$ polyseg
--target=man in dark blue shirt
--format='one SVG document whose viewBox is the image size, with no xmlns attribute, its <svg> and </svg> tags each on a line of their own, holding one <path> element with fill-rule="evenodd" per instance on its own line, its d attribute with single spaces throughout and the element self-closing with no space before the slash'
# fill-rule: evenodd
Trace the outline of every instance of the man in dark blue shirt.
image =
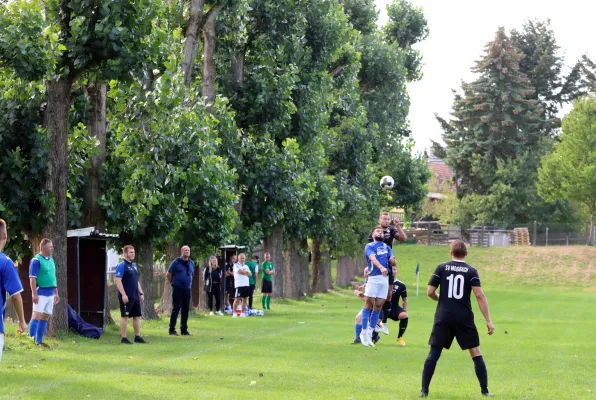
<svg viewBox="0 0 596 400">
<path fill-rule="evenodd" d="M 127 338 L 127 326 L 129 317 L 133 317 L 133 325 L 135 336 L 134 343 L 146 343 L 144 339 L 140 336 L 141 312 L 141 304 L 144 300 L 144 295 L 138 279 L 138 271 L 137 266 L 133 262 L 135 255 L 135 248 L 129 244 L 123 247 L 123 254 L 124 260 L 117 265 L 115 273 L 115 281 L 118 291 L 118 297 L 120 305 L 121 317 L 120 323 L 121 339 L 121 344 L 132 344 Z"/>
<path fill-rule="evenodd" d="M 7 232 L 5 220 L 0 219 L 0 360 L 1 362 L 4 343 L 4 331 L 5 333 L 4 322 L 5 292 L 10 295 L 19 320 L 19 332 L 23 333 L 27 329 L 24 317 L 23 305 L 21 295 L 23 288 L 13 263 L 2 251 L 7 241 Z"/>
<path fill-rule="evenodd" d="M 169 267 L 166 277 L 172 286 L 173 292 L 173 307 L 170 319 L 169 334 L 177 337 L 178 335 L 175 329 L 178 316 L 181 310 L 180 330 L 182 335 L 189 335 L 187 324 L 189 311 L 189 307 L 191 299 L 191 288 L 195 265 L 190 258 L 190 249 L 188 245 L 181 248 L 181 256 L 175 259 Z"/>
</svg>

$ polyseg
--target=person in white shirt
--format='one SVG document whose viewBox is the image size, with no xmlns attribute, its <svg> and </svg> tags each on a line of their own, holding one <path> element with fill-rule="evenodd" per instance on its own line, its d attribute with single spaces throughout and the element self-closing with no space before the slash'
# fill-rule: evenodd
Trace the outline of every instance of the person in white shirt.
<svg viewBox="0 0 596 400">
<path fill-rule="evenodd" d="M 238 256 L 238 260 L 233 266 L 235 289 L 235 297 L 233 305 L 233 318 L 238 317 L 237 310 L 239 301 L 241 300 L 242 311 L 245 310 L 247 303 L 247 299 L 250 295 L 250 289 L 249 276 L 252 276 L 249 267 L 245 264 L 246 256 L 243 252 Z M 247 316 L 241 311 L 242 318 Z"/>
</svg>

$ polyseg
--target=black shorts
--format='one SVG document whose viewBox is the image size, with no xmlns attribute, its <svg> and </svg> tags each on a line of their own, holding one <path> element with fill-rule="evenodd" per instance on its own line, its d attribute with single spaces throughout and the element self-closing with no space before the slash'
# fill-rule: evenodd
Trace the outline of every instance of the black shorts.
<svg viewBox="0 0 596 400">
<path fill-rule="evenodd" d="M 448 349 L 450 348 L 455 337 L 462 350 L 466 350 L 480 346 L 479 336 L 473 318 L 469 319 L 470 320 L 459 322 L 453 322 L 435 321 L 428 344 Z"/>
<path fill-rule="evenodd" d="M 272 293 L 272 281 L 264 279 L 262 281 L 262 286 L 261 293 Z"/>
<path fill-rule="evenodd" d="M 237 287 L 235 293 L 235 298 L 245 298 L 249 297 L 251 293 L 251 289 L 250 286 L 244 286 L 242 287 Z"/>
<path fill-rule="evenodd" d="M 401 314 L 403 312 L 407 312 L 406 310 L 399 306 L 391 306 L 389 317 L 390 319 L 395 321 L 399 321 L 399 314 Z"/>
<path fill-rule="evenodd" d="M 134 299 L 129 298 L 129 303 L 124 304 L 120 296 L 119 297 L 119 303 L 120 307 L 121 317 L 141 317 L 142 313 L 141 310 L 141 306 L 139 298 L 132 298 Z"/>
</svg>

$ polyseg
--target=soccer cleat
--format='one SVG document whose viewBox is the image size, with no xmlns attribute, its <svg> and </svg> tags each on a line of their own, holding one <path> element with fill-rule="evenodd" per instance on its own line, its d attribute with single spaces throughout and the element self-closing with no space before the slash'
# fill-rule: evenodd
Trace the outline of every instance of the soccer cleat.
<svg viewBox="0 0 596 400">
<path fill-rule="evenodd" d="M 134 338 L 134 343 L 144 344 L 148 343 L 141 337 L 139 336 Z"/>
<path fill-rule="evenodd" d="M 359 339 L 355 339 L 351 344 L 355 345 L 357 344 L 361 344 L 361 340 Z"/>
<path fill-rule="evenodd" d="M 188 331 L 185 331 L 181 332 L 181 335 L 184 336 L 192 336 Z"/>
<path fill-rule="evenodd" d="M 418 397 L 420 398 L 424 398 L 428 397 L 428 392 L 426 392 L 422 391 L 419 395 Z"/>
<path fill-rule="evenodd" d="M 380 339 L 381 338 L 379 334 L 378 336 L 378 332 L 377 334 L 373 336 L 372 340 L 373 346 L 374 348 L 374 346 Z"/>
<path fill-rule="evenodd" d="M 36 346 L 44 348 L 48 350 L 52 350 L 52 349 L 49 345 L 44 342 L 40 342 L 42 343 L 36 344 Z"/>
<path fill-rule="evenodd" d="M 488 392 L 484 392 L 483 394 L 482 392 L 482 396 L 489 397 L 494 397 L 494 394 L 492 394 Z"/>
<path fill-rule="evenodd" d="M 397 339 L 397 343 L 401 346 L 404 347 L 406 346 L 405 342 L 402 337 L 398 337 Z"/>
<path fill-rule="evenodd" d="M 386 335 L 390 334 L 389 333 L 388 327 L 386 323 L 381 323 L 382 328 L 382 332 Z"/>
<path fill-rule="evenodd" d="M 360 343 L 366 347 L 368 347 L 368 341 L 366 335 L 366 334 L 363 330 L 360 334 Z"/>
<path fill-rule="evenodd" d="M 219 316 L 223 316 L 224 315 L 221 311 L 217 311 L 215 314 Z"/>
<path fill-rule="evenodd" d="M 211 316 L 215 315 L 214 314 L 214 312 L 212 311 L 208 314 Z"/>
<path fill-rule="evenodd" d="M 126 344 L 130 345 L 134 344 L 127 339 L 129 338 L 124 337 L 126 338 L 121 338 L 121 344 Z"/>
<path fill-rule="evenodd" d="M 179 336 L 177 332 L 174 330 L 172 331 L 171 329 L 169 332 L 169 335 L 174 336 Z"/>
</svg>

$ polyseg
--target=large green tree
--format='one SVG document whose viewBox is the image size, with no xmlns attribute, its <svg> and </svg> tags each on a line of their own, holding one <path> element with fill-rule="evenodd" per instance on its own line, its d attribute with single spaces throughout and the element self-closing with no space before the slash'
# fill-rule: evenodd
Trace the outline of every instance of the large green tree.
<svg viewBox="0 0 596 400">
<path fill-rule="evenodd" d="M 151 9 L 149 2 L 51 1 L 47 2 L 33 1 L 16 1 L 1 5 L 0 11 L 0 28 L 4 33 L 0 40 L 0 58 L 3 64 L 16 72 L 21 78 L 33 81 L 45 79 L 46 99 L 44 126 L 49 132 L 49 152 L 45 183 L 45 187 L 51 195 L 52 202 L 42 234 L 54 240 L 58 285 L 64 298 L 67 298 L 66 266 L 67 262 L 66 248 L 67 210 L 69 113 L 71 105 L 73 84 L 86 73 L 99 70 L 107 72 L 127 67 L 136 57 L 140 40 L 150 27 L 149 20 Z M 56 308 L 55 316 L 52 320 L 51 329 L 64 330 L 68 328 L 66 302 L 60 302 Z"/>
<path fill-rule="evenodd" d="M 590 219 L 590 234 L 588 243 L 595 244 L 593 237 L 596 218 L 596 98 L 593 94 L 574 101 L 574 109 L 564 118 L 559 142 L 555 144 L 555 151 L 543 158 L 541 164 L 538 175 L 538 189 L 541 196 L 550 201 L 565 199 L 584 204 L 588 208 Z"/>
</svg>

